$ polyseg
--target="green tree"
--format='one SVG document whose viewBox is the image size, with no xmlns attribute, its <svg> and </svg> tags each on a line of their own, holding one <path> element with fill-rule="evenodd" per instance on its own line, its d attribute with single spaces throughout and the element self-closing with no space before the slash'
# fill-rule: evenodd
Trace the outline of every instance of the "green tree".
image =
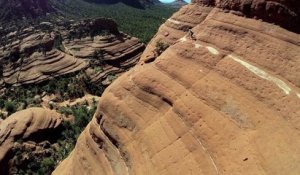
<svg viewBox="0 0 300 175">
<path fill-rule="evenodd" d="M 5 100 L 1 98 L 0 99 L 0 107 L 2 110 L 5 106 Z"/>
<path fill-rule="evenodd" d="M 7 101 L 5 104 L 5 109 L 8 113 L 8 115 L 10 115 L 15 112 L 16 112 L 16 107 L 15 103 L 11 101 Z"/>
</svg>

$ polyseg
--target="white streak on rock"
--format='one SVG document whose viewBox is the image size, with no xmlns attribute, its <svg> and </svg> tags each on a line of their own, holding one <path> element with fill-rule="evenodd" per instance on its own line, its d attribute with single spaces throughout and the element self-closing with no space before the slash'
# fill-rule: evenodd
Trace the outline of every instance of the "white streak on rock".
<svg viewBox="0 0 300 175">
<path fill-rule="evenodd" d="M 208 150 L 206 149 L 200 140 L 196 137 L 194 137 L 198 142 L 201 146 L 204 151 L 205 152 L 206 152 L 211 161 L 212 165 L 213 165 L 215 170 L 218 175 L 219 173 L 219 171 L 215 162 Z M 192 135 L 193 135 L 193 134 L 191 131 Z"/>
<path fill-rule="evenodd" d="M 197 49 L 201 47 L 203 47 L 203 45 L 195 43 L 195 48 Z"/>
<path fill-rule="evenodd" d="M 230 58 L 239 63 L 245 67 L 253 73 L 260 77 L 261 78 L 270 81 L 275 84 L 281 89 L 283 90 L 286 95 L 289 95 L 291 91 L 291 89 L 285 82 L 280 79 L 275 77 L 260 69 L 238 58 L 237 57 L 232 55 L 228 55 Z"/>
<path fill-rule="evenodd" d="M 180 39 L 178 40 L 181 42 L 186 42 L 187 40 L 186 36 L 185 36 Z"/>
<path fill-rule="evenodd" d="M 209 52 L 214 55 L 218 55 L 219 53 L 220 52 L 216 49 L 212 47 L 208 46 L 206 47 Z"/>
<path fill-rule="evenodd" d="M 182 23 L 178 21 L 170 18 L 170 19 L 167 20 L 172 23 L 173 23 L 178 25 Z"/>
<path fill-rule="evenodd" d="M 298 93 L 296 94 L 299 99 L 300 99 L 300 93 Z"/>
</svg>

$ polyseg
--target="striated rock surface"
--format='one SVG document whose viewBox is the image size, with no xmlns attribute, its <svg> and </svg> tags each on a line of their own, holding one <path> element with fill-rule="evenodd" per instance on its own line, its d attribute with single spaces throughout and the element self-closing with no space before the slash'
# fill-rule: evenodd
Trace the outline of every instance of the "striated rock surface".
<svg viewBox="0 0 300 175">
<path fill-rule="evenodd" d="M 46 22 L 40 24 L 36 26 L 12 32 L 6 31 L 1 35 L 1 41 L 3 45 L 0 52 L 1 73 L 0 90 L 6 86 L 15 86 L 27 84 L 38 83 L 58 76 L 80 71 L 85 70 L 89 67 L 100 67 L 104 70 L 90 74 L 92 81 L 103 81 L 110 74 L 123 72 L 137 63 L 144 48 L 144 45 L 138 39 L 119 32 L 116 23 L 110 19 L 100 18 L 93 20 L 86 20 L 76 23 L 65 23 L 56 25 Z"/>
<path fill-rule="evenodd" d="M 204 20 L 205 20 L 208 15 L 212 9 L 212 7 L 209 7 L 197 4 L 193 4 L 193 5 L 184 6 L 176 13 L 170 18 L 160 27 L 158 32 L 148 45 L 146 49 L 143 53 L 141 58 L 141 62 L 142 61 L 148 62 L 156 58 L 158 55 L 156 48 L 157 43 L 161 42 L 169 46 L 172 45 L 185 35 L 187 34 L 187 32 L 198 24 L 199 24 Z"/>
<path fill-rule="evenodd" d="M 272 1 L 262 0 L 241 0 L 237 1 L 231 0 L 226 1 L 220 0 L 192 0 L 193 5 L 183 7 L 169 19 L 168 19 L 166 23 L 161 26 L 158 33 L 152 40 L 146 49 L 141 59 L 143 60 L 147 60 L 157 56 L 155 49 L 156 43 L 161 41 L 169 45 L 171 45 L 184 35 L 186 34 L 188 30 L 193 28 L 196 25 L 202 22 L 211 11 L 213 7 L 224 9 L 223 13 L 231 13 L 236 15 L 241 16 L 249 17 L 257 19 L 261 19 L 265 21 L 279 25 L 292 31 L 298 33 L 300 32 L 300 1 L 290 0 L 281 1 L 279 0 Z"/>
<path fill-rule="evenodd" d="M 237 14 L 264 20 L 265 21 L 277 24 L 283 27 L 296 32 L 300 33 L 300 1 L 294 0 L 194 0 L 193 3 L 202 3 L 206 5 L 216 6 L 216 7 L 228 10 L 232 10 L 236 12 L 242 12 Z"/>
<path fill-rule="evenodd" d="M 99 106 L 93 119 L 79 138 L 75 148 L 69 157 L 60 164 L 53 174 L 79 174 L 115 174 L 119 175 L 134 174 L 154 174 L 194 174 L 201 175 L 222 174 L 226 175 L 243 174 L 282 174 L 297 175 L 300 171 L 300 117 L 300 35 L 273 24 L 250 18 L 234 11 L 230 13 L 222 8 L 214 8 L 220 4 L 229 3 L 234 1 L 195 1 L 184 7 L 164 24 L 143 54 L 140 64 L 119 78 L 110 86 L 106 90 L 100 100 Z M 158 56 L 155 48 L 158 41 L 167 43 L 171 46 Z M 280 1 L 279 5 L 284 5 L 292 11 L 298 1 Z M 299 16 L 299 9 L 294 12 Z M 276 23 L 275 17 L 272 22 Z"/>
<path fill-rule="evenodd" d="M 41 108 L 30 108 L 25 110 L 17 112 L 6 119 L 0 123 L 0 172 L 4 171 L 5 166 L 3 166 L 4 160 L 6 155 L 7 155 L 18 139 L 27 139 L 35 134 L 39 134 L 46 131 L 51 129 L 55 129 L 59 127 L 62 121 L 60 114 L 54 111 L 49 110 Z"/>
<path fill-rule="evenodd" d="M 77 58 L 67 54 L 55 48 L 54 47 L 54 40 L 55 36 L 54 34 L 40 33 L 35 33 L 31 35 L 20 40 L 16 41 L 14 46 L 11 46 L 7 53 L 4 52 L 3 56 L 0 59 L 4 62 L 3 69 L 3 80 L 5 84 L 10 85 L 16 85 L 36 83 L 49 79 L 53 77 L 72 72 L 78 71 L 86 67 L 87 63 Z"/>
</svg>

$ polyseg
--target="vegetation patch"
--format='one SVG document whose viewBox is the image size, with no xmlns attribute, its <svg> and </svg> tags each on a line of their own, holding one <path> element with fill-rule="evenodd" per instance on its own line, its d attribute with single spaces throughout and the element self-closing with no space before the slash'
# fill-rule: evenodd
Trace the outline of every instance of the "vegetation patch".
<svg viewBox="0 0 300 175">
<path fill-rule="evenodd" d="M 162 54 L 169 46 L 170 45 L 161 41 L 158 41 L 156 44 L 155 52 L 156 52 L 158 56 Z"/>
</svg>

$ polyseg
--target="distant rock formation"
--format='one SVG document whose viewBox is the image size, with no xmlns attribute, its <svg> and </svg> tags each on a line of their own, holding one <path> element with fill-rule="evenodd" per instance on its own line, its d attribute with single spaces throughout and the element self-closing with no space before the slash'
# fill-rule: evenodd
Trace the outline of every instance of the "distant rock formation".
<svg viewBox="0 0 300 175">
<path fill-rule="evenodd" d="M 12 115 L 3 121 L 0 122 L 0 173 L 5 174 L 7 166 L 4 164 L 8 162 L 5 159 L 9 152 L 13 147 L 19 139 L 27 139 L 35 135 L 42 134 L 48 130 L 51 130 L 52 132 L 60 126 L 62 121 L 60 114 L 53 111 L 48 110 L 41 108 L 31 108 L 18 112 Z M 42 137 L 50 137 L 49 135 L 45 135 Z"/>
<path fill-rule="evenodd" d="M 18 19 L 27 18 L 34 18 L 43 15 L 47 15 L 45 14 L 51 12 L 55 11 L 55 10 L 50 3 L 49 0 L 29 0 L 31 1 L 25 0 L 0 0 L 0 8 L 1 6 L 0 13 L 0 21 L 5 21 L 9 20 L 9 21 Z M 58 0 L 59 3 L 60 0 Z"/>
<path fill-rule="evenodd" d="M 139 64 L 116 80 L 112 85 L 107 88 L 100 100 L 97 111 L 93 119 L 79 138 L 76 147 L 67 159 L 63 161 L 53 173 L 54 175 L 67 174 L 77 175 L 86 174 L 112 174 L 117 175 L 138 174 L 149 175 L 164 174 L 177 175 L 188 174 L 207 175 L 222 174 L 226 175 L 269 174 L 298 174 L 300 170 L 300 129 L 300 35 L 278 26 L 279 25 L 294 31 L 289 25 L 300 25 L 292 20 L 283 21 L 280 19 L 299 19 L 298 1 L 246 1 L 251 4 L 250 13 L 258 15 L 245 15 L 240 5 L 242 1 L 197 1 L 184 7 L 164 23 L 145 51 Z M 161 45 L 170 46 L 164 51 L 157 52 Z M 264 2 L 261 8 L 258 2 Z M 252 11 L 252 6 L 259 11 Z M 278 13 L 276 17 L 271 16 Z"/>
<path fill-rule="evenodd" d="M 107 76 L 111 73 L 120 73 L 137 63 L 144 48 L 144 44 L 140 43 L 138 39 L 119 32 L 116 24 L 112 19 L 99 18 L 94 20 L 86 20 L 76 23 L 65 23 L 58 26 L 50 23 L 45 22 L 33 27 L 27 28 L 17 31 L 8 31 L 2 35 L 1 40 L 3 45 L 0 49 L 0 60 L 1 64 L 0 89 L 5 87 L 22 85 L 27 84 L 39 83 L 52 78 L 81 70 L 85 70 L 91 66 L 101 66 L 104 71 L 90 74 L 92 81 L 104 81 Z"/>
<path fill-rule="evenodd" d="M 189 4 L 183 0 L 176 0 L 173 2 L 164 4 L 164 5 L 175 8 L 181 8 L 183 6 Z"/>
</svg>

